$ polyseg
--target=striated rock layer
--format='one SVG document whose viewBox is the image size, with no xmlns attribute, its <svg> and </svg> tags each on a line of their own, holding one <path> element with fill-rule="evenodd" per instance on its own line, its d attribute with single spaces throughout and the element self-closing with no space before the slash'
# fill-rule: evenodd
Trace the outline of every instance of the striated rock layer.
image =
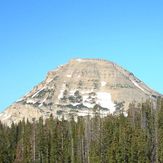
<svg viewBox="0 0 163 163">
<path fill-rule="evenodd" d="M 138 103 L 150 99 L 156 101 L 160 94 L 151 89 L 142 82 L 131 73 L 114 63 L 108 61 L 97 59 L 72 59 L 68 64 L 58 67 L 56 70 L 48 72 L 46 79 L 42 82 L 33 88 L 31 92 L 28 93 L 23 97 L 13 104 L 0 114 L 0 120 L 4 123 L 9 125 L 13 122 L 16 123 L 23 119 L 31 121 L 35 118 L 36 120 L 40 118 L 38 117 L 48 118 L 52 113 L 54 117 L 61 118 L 69 119 L 73 115 L 75 119 L 79 116 L 84 116 L 88 115 L 93 116 L 97 113 L 101 116 L 105 116 L 109 114 L 116 114 L 116 112 L 124 106 L 124 113 L 125 115 L 128 108 L 128 105 L 134 101 Z"/>
</svg>

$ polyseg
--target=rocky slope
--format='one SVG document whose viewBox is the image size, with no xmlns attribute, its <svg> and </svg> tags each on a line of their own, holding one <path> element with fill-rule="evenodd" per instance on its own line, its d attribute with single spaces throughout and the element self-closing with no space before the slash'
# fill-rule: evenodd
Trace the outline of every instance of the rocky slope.
<svg viewBox="0 0 163 163">
<path fill-rule="evenodd" d="M 28 93 L 23 97 L 13 104 L 0 114 L 0 119 L 3 123 L 7 123 L 9 125 L 13 122 L 17 123 L 24 118 L 25 120 L 28 119 L 32 121 L 34 117 L 36 120 L 40 117 L 47 118 L 52 114 L 60 119 L 64 116 L 65 119 L 69 119 L 72 114 L 76 118 L 79 116 L 83 116 L 87 115 L 94 116 L 94 114 L 99 113 L 102 117 L 108 114 L 115 114 L 119 108 L 124 106 L 124 113 L 125 115 L 128 108 L 129 103 L 134 102 L 141 102 L 150 99 L 156 102 L 157 97 L 161 95 L 148 87 L 143 82 L 138 79 L 131 73 L 114 63 L 108 61 L 97 59 L 73 59 L 68 64 L 58 67 L 56 70 L 48 72 L 46 79 L 42 82 L 36 86 Z"/>
</svg>

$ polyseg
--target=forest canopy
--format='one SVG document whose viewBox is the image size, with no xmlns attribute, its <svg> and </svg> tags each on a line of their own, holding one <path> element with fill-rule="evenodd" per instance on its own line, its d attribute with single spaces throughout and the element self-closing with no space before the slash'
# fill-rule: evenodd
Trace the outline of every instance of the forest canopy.
<svg viewBox="0 0 163 163">
<path fill-rule="evenodd" d="M 0 124 L 0 163 L 84 163 L 140 163 L 163 162 L 163 100 L 159 98 L 156 107 L 149 101 L 138 105 L 130 104 L 127 117 L 123 115 L 123 112 L 118 115 L 109 115 L 102 119 L 97 113 L 94 118 L 86 117 L 79 117 L 76 123 L 73 118 L 69 121 L 54 119 L 52 116 L 45 121 L 41 118 L 37 121 L 33 120 L 33 123 L 22 121 L 17 124 L 13 124 L 9 127 L 1 123 Z"/>
</svg>

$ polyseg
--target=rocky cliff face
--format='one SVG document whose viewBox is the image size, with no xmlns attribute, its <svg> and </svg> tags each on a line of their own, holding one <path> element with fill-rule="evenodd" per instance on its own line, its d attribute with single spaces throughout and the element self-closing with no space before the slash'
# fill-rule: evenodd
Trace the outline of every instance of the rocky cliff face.
<svg viewBox="0 0 163 163">
<path fill-rule="evenodd" d="M 9 107 L 2 113 L 0 115 L 0 120 L 5 123 L 9 125 L 13 122 L 17 123 L 24 118 L 25 120 L 29 119 L 31 122 L 33 118 L 37 119 L 42 116 L 44 118 L 48 118 L 52 113 L 55 117 L 68 119 L 72 114 L 76 118 L 79 116 L 83 116 L 88 115 L 93 116 L 97 113 L 102 116 L 106 116 L 108 114 L 115 114 L 119 108 L 124 106 L 124 113 L 125 115 L 128 108 L 129 103 L 136 102 L 141 102 L 150 99 L 156 102 L 157 97 L 161 95 L 151 89 L 138 79 L 131 73 L 127 71 L 121 67 L 111 62 L 103 60 L 97 59 L 73 59 L 68 64 L 58 67 L 56 70 L 48 72 L 46 79 L 42 82 L 33 88 L 34 89 Z"/>
</svg>

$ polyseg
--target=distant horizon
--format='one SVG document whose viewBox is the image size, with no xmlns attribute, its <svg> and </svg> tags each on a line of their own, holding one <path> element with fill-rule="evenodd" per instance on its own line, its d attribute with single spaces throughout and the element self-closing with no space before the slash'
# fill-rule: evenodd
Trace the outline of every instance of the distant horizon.
<svg viewBox="0 0 163 163">
<path fill-rule="evenodd" d="M 0 83 L 0 112 L 33 88 L 36 85 L 44 79 L 47 72 L 54 69 L 58 66 L 66 63 L 73 58 L 99 58 L 114 62 L 129 71 L 151 88 L 159 93 L 163 94 L 163 78 L 162 74 L 163 66 L 163 12 L 162 8 L 163 4 L 163 0 L 147 1 L 149 0 L 140 1 L 142 0 L 132 1 L 128 0 L 120 1 L 95 0 L 69 1 L 65 0 L 59 1 L 52 1 L 34 0 L 23 1 L 19 0 L 15 1 L 0 1 L 0 62 L 1 60 L 0 69 L 1 78 Z"/>
</svg>

